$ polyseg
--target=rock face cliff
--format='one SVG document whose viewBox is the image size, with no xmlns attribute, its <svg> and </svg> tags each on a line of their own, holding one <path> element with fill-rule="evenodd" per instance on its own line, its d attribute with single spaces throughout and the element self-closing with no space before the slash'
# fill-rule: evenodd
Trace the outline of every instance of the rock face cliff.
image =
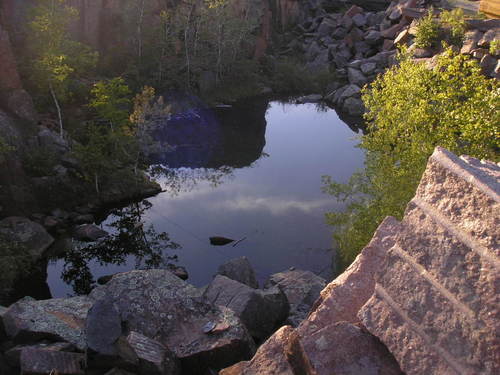
<svg viewBox="0 0 500 375">
<path fill-rule="evenodd" d="M 407 374 L 498 374 L 500 370 L 498 331 L 499 313 L 500 209 L 500 165 L 464 156 L 460 158 L 439 147 L 430 158 L 415 197 L 408 205 L 402 223 L 389 217 L 381 224 L 370 243 L 347 270 L 325 288 L 308 318 L 296 329 L 284 327 L 263 344 L 251 361 L 239 363 L 222 371 L 220 375 L 263 374 L 397 374 L 403 372 Z"/>
</svg>

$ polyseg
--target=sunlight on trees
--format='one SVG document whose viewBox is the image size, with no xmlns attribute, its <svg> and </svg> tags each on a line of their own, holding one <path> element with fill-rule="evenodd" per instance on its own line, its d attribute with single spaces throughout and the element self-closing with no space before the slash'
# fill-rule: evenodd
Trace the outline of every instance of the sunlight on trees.
<svg viewBox="0 0 500 375">
<path fill-rule="evenodd" d="M 344 266 L 348 265 L 369 241 L 380 222 L 388 215 L 401 218 L 407 203 L 413 196 L 428 159 L 437 145 L 444 147 L 459 155 L 464 154 L 496 161 L 500 160 L 500 83 L 483 76 L 477 62 L 464 55 L 455 55 L 449 48 L 438 60 L 433 70 L 404 56 L 399 65 L 391 68 L 383 75 L 376 79 L 370 87 L 364 89 L 363 98 L 367 111 L 368 133 L 362 137 L 360 147 L 366 150 L 365 169 L 353 175 L 348 184 L 335 183 L 329 176 L 324 178 L 325 190 L 347 204 L 346 211 L 338 213 L 328 213 L 327 221 L 339 229 L 334 236 L 339 245 Z"/>
</svg>

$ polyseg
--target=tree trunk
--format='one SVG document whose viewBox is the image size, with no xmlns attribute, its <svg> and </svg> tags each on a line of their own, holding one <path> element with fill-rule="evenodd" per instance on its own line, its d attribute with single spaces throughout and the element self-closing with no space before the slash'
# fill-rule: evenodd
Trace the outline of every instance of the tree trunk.
<svg viewBox="0 0 500 375">
<path fill-rule="evenodd" d="M 63 138 L 63 127 L 62 114 L 59 102 L 58 103 L 57 97 L 53 88 L 52 83 L 49 83 L 49 86 L 51 94 L 57 110 L 59 123 L 60 133 L 60 137 Z"/>
</svg>

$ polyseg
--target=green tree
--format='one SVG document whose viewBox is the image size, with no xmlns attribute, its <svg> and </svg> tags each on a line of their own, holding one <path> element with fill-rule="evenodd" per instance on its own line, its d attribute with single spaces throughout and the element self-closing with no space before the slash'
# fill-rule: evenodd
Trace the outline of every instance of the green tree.
<svg viewBox="0 0 500 375">
<path fill-rule="evenodd" d="M 360 147 L 366 150 L 365 169 L 353 175 L 348 184 L 338 184 L 325 176 L 325 190 L 348 204 L 344 212 L 327 214 L 327 221 L 336 227 L 335 238 L 339 244 L 344 265 L 348 265 L 367 243 L 382 220 L 389 214 L 401 218 L 407 203 L 413 196 L 428 158 L 436 146 L 442 146 L 457 154 L 466 154 L 476 157 L 499 161 L 500 139 L 500 83 L 484 77 L 477 62 L 464 55 L 455 55 L 449 48 L 438 60 L 437 65 L 431 69 L 404 56 L 399 65 L 391 68 L 383 75 L 378 77 L 369 88 L 364 88 L 363 97 L 367 110 L 368 133 L 362 137 Z"/>
<path fill-rule="evenodd" d="M 63 120 L 61 102 L 67 101 L 71 95 L 69 87 L 71 80 L 80 77 L 97 63 L 97 54 L 84 44 L 72 40 L 68 37 L 70 24 L 78 18 L 78 11 L 73 7 L 69 6 L 67 0 L 39 0 L 31 10 L 31 21 L 29 25 L 29 42 L 31 69 L 38 86 L 42 93 L 47 91 L 52 98 L 57 111 L 61 138 L 63 134 Z"/>
<path fill-rule="evenodd" d="M 93 180 L 96 193 L 100 193 L 100 180 L 102 176 L 112 174 L 115 169 L 126 165 L 129 161 L 129 145 L 133 143 L 129 120 L 130 104 L 130 90 L 121 77 L 95 83 L 91 91 L 91 98 L 89 106 L 95 113 L 95 119 L 87 124 L 84 136 L 80 143 L 75 145 L 74 152 L 82 167 L 86 178 Z"/>
</svg>

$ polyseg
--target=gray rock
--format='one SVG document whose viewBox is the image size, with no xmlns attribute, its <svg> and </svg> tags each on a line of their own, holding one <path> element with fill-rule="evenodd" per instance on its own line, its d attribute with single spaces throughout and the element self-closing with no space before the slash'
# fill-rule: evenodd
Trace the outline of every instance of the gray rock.
<svg viewBox="0 0 500 375">
<path fill-rule="evenodd" d="M 318 28 L 317 31 L 319 35 L 320 36 L 324 37 L 329 35 L 334 31 L 337 26 L 336 22 L 331 19 L 327 18 L 325 18 L 321 23 Z"/>
<path fill-rule="evenodd" d="M 356 85 L 360 87 L 364 86 L 367 82 L 367 79 L 360 70 L 353 68 L 348 68 L 348 79 L 350 83 Z"/>
<path fill-rule="evenodd" d="M 21 367 L 21 354 L 23 350 L 32 349 L 50 351 L 59 351 L 70 352 L 75 350 L 75 348 L 72 344 L 64 342 L 60 342 L 52 343 L 49 341 L 43 341 L 33 345 L 17 345 L 10 349 L 5 352 L 5 357 L 11 366 L 18 368 Z"/>
<path fill-rule="evenodd" d="M 365 41 L 370 45 L 378 45 L 383 39 L 380 32 L 375 30 L 372 30 L 367 33 L 365 37 Z"/>
<path fill-rule="evenodd" d="M 217 275 L 214 280 L 210 283 L 204 294 L 204 298 L 212 304 L 226 307 L 234 311 L 248 329 L 251 335 L 256 338 L 261 339 L 268 337 L 287 317 L 289 309 L 287 298 L 280 289 L 276 287 L 268 289 L 264 291 L 254 289 L 236 281 L 220 275 Z"/>
<path fill-rule="evenodd" d="M 434 54 L 432 50 L 428 48 L 415 48 L 411 50 L 413 57 L 418 58 L 428 58 L 433 56 Z"/>
<path fill-rule="evenodd" d="M 187 280 L 189 277 L 189 275 L 185 267 L 176 265 L 171 263 L 167 265 L 166 269 L 168 270 L 176 276 L 183 280 Z"/>
<path fill-rule="evenodd" d="M 328 71 L 329 67 L 329 51 L 326 49 L 320 52 L 314 60 L 314 61 L 307 64 L 307 68 L 311 71 L 313 72 Z"/>
<path fill-rule="evenodd" d="M 366 25 L 367 21 L 366 17 L 363 13 L 359 13 L 352 17 L 352 19 L 353 23 L 358 27 L 363 27 Z"/>
<path fill-rule="evenodd" d="M 376 69 L 377 68 L 377 64 L 373 62 L 365 62 L 367 63 L 363 63 L 360 67 L 361 71 L 364 75 L 369 75 L 373 73 Z"/>
<path fill-rule="evenodd" d="M 338 27 L 331 33 L 331 37 L 338 40 L 343 39 L 347 34 L 347 29 L 344 27 Z"/>
<path fill-rule="evenodd" d="M 70 149 L 69 145 L 67 141 L 61 137 L 59 133 L 47 128 L 42 128 L 37 135 L 40 146 L 46 149 L 56 153 L 62 154 L 68 152 Z"/>
<path fill-rule="evenodd" d="M 244 257 L 234 258 L 223 264 L 218 268 L 218 274 L 229 278 L 235 280 L 248 286 L 252 288 L 258 288 L 259 286 L 255 274 L 254 270 L 251 265 L 247 257 L 243 256 Z"/>
<path fill-rule="evenodd" d="M 300 97 L 295 101 L 300 104 L 311 103 L 316 103 L 320 102 L 323 98 L 323 96 L 319 94 L 313 94 L 309 95 Z"/>
<path fill-rule="evenodd" d="M 132 331 L 127 336 L 122 338 L 118 344 L 118 351 L 120 355 L 126 362 L 127 367 L 132 366 L 139 374 L 148 375 L 177 375 L 181 373 L 180 364 L 174 354 L 167 348 L 160 343 L 145 336 L 137 332 Z"/>
<path fill-rule="evenodd" d="M 489 54 L 488 54 L 484 56 L 483 57 L 480 62 L 480 65 L 484 74 L 487 76 L 492 76 L 497 65 L 498 59 L 497 59 Z"/>
<path fill-rule="evenodd" d="M 349 31 L 352 27 L 354 23 L 353 22 L 352 18 L 346 15 L 344 15 L 341 20 L 340 26 L 342 26 L 345 30 Z"/>
<path fill-rule="evenodd" d="M 105 231 L 93 224 L 85 224 L 80 226 L 79 226 L 74 230 L 73 235 L 74 238 L 80 241 L 91 242 L 97 241 L 99 239 L 108 236 L 108 232 Z"/>
<path fill-rule="evenodd" d="M 318 55 L 322 50 L 318 44 L 317 42 L 313 41 L 309 46 L 305 54 L 305 56 L 308 61 L 313 61 Z"/>
<path fill-rule="evenodd" d="M 73 221 L 76 224 L 87 224 L 95 222 L 93 221 L 95 220 L 93 215 L 91 214 L 82 214 L 84 215 L 79 215 L 74 218 Z"/>
<path fill-rule="evenodd" d="M 354 49 L 356 54 L 360 54 L 362 56 L 366 55 L 368 51 L 370 51 L 371 48 L 370 47 L 367 43 L 363 41 L 359 41 L 354 44 Z"/>
<path fill-rule="evenodd" d="M 297 270 L 286 271 L 272 275 L 266 283 L 266 287 L 278 286 L 285 294 L 290 305 L 290 313 L 287 321 L 292 325 L 297 326 L 307 316 L 313 304 L 319 296 L 321 291 L 326 285 L 326 281 L 322 278 L 309 271 Z"/>
<path fill-rule="evenodd" d="M 6 240 L 16 242 L 25 247 L 33 259 L 39 259 L 45 251 L 54 241 L 54 240 L 41 225 L 30 220 L 24 217 L 8 217 L 0 221 L 0 234 L 4 236 Z"/>
<path fill-rule="evenodd" d="M 221 368 L 251 355 L 254 349 L 254 344 L 246 329 L 231 309 L 213 306 L 201 300 L 197 289 L 166 270 L 147 270 L 145 271 L 134 271 L 117 274 L 105 285 L 96 287 L 89 296 L 95 300 L 108 299 L 113 302 L 120 315 L 122 322 L 129 329 L 157 341 L 174 352 L 177 358 L 181 360 L 184 371 L 191 373 L 198 373 L 203 371 L 209 366 L 213 368 Z M 203 329 L 207 322 L 215 322 L 221 329 L 209 334 L 204 334 Z"/>
<path fill-rule="evenodd" d="M 121 319 L 120 314 L 112 299 L 104 297 L 98 300 L 93 304 L 88 313 L 85 325 L 85 329 L 88 348 L 93 351 L 103 355 L 107 355 L 111 356 L 117 354 L 117 350 L 115 345 L 122 332 Z"/>
<path fill-rule="evenodd" d="M 49 374 L 72 375 L 85 375 L 85 354 L 62 352 L 41 350 L 35 349 L 24 349 L 21 354 L 21 373 L 27 375 L 45 375 Z"/>
<path fill-rule="evenodd" d="M 24 298 L 10 306 L 4 315 L 3 320 L 7 335 L 17 343 L 32 343 L 44 339 L 60 340 L 68 342 L 74 345 L 80 350 L 86 349 L 86 339 L 83 331 L 88 311 L 92 304 L 92 300 L 87 297 L 73 297 L 64 299 L 53 299 L 38 301 L 31 298 Z"/>
<path fill-rule="evenodd" d="M 348 113 L 352 116 L 361 116 L 365 112 L 365 108 L 363 103 L 361 99 L 352 97 L 350 97 L 345 100 L 343 104 L 343 110 Z"/>
<path fill-rule="evenodd" d="M 389 14 L 388 18 L 392 21 L 396 21 L 400 19 L 402 15 L 402 9 L 400 6 L 396 6 L 393 11 Z"/>
<path fill-rule="evenodd" d="M 344 89 L 340 95 L 338 101 L 339 103 L 343 103 L 344 100 L 351 97 L 360 97 L 361 93 L 361 91 L 360 87 L 354 84 L 352 84 L 345 86 Z"/>
</svg>

